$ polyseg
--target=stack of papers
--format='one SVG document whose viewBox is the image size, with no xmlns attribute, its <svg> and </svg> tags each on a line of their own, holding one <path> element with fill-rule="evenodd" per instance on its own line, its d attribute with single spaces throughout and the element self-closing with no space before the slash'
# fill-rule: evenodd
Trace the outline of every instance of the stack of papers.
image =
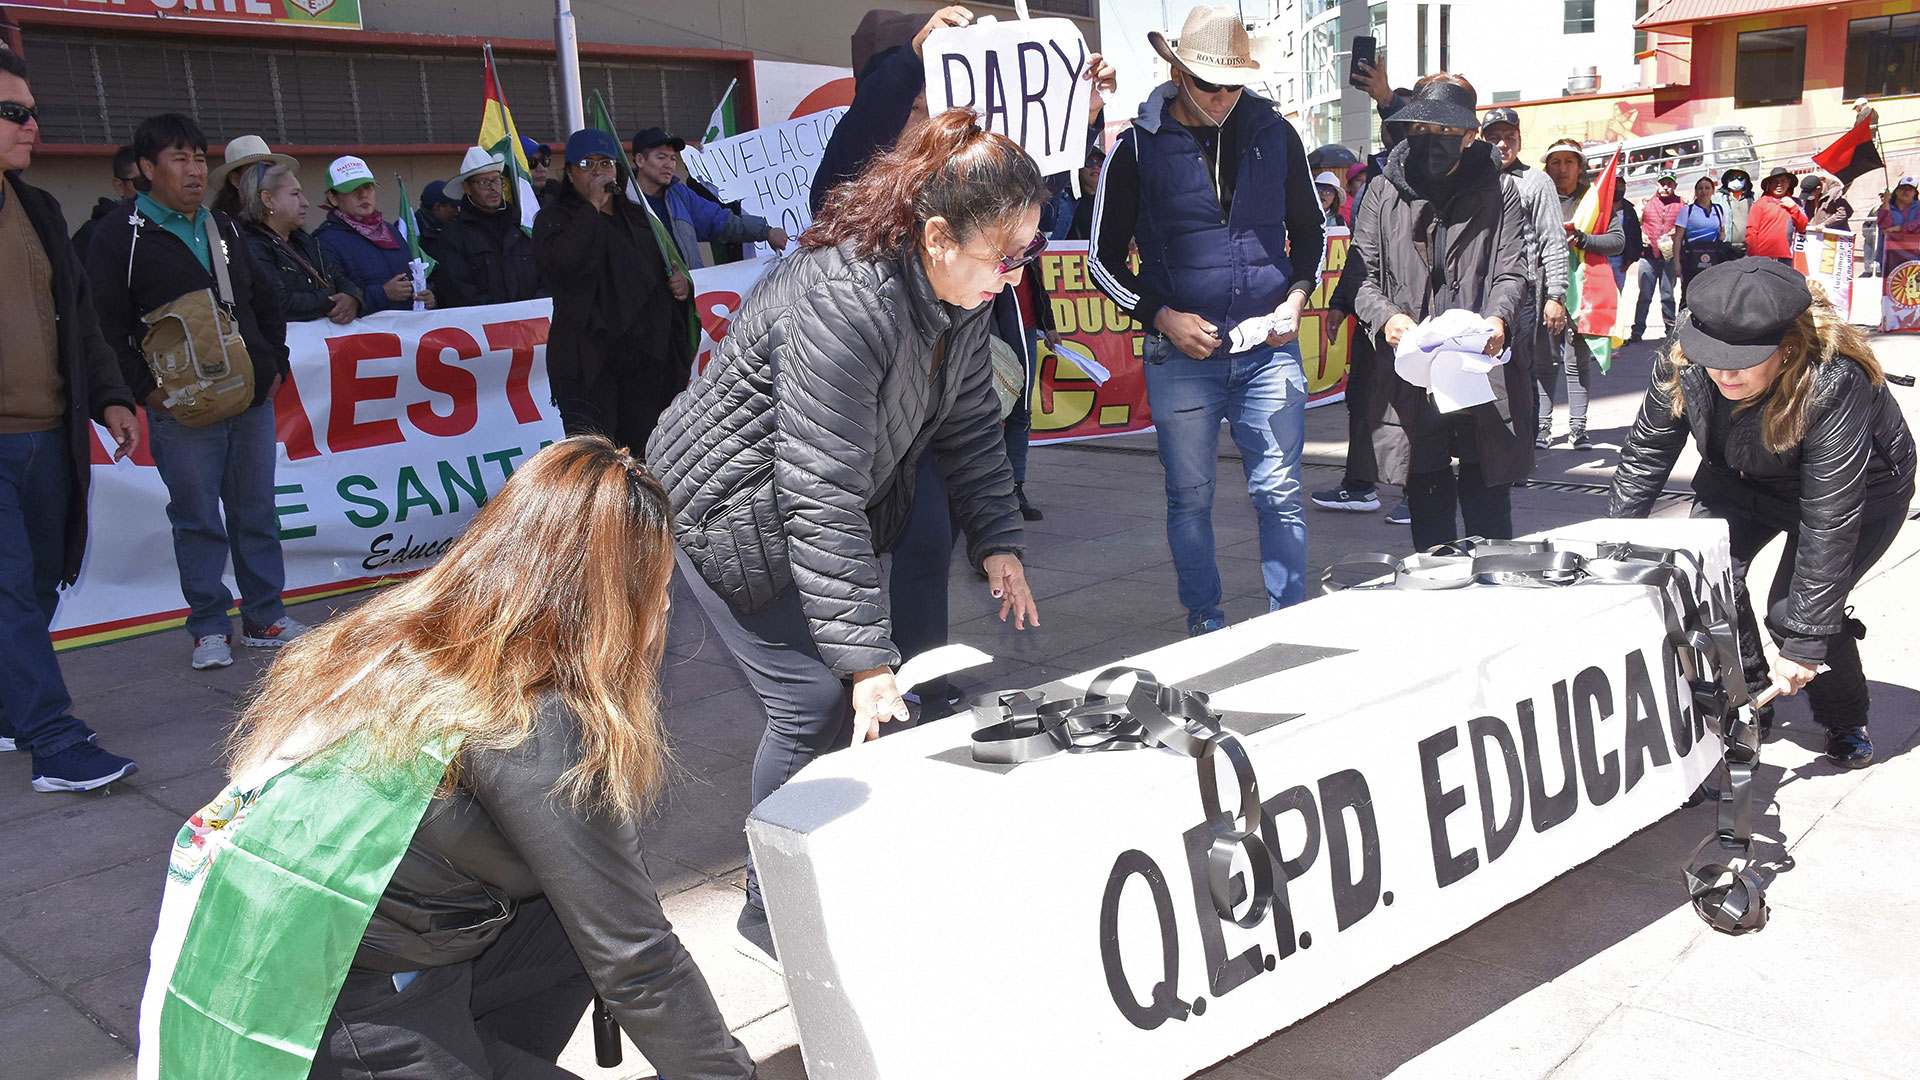
<svg viewBox="0 0 1920 1080">
<path fill-rule="evenodd" d="M 1428 390 L 1440 412 L 1451 413 L 1496 400 L 1489 373 L 1507 362 L 1511 350 L 1503 348 L 1497 356 L 1486 356 L 1484 350 L 1496 327 L 1492 321 L 1466 309 L 1452 309 L 1427 319 L 1403 335 L 1396 349 L 1395 371 L 1405 381 Z"/>
</svg>

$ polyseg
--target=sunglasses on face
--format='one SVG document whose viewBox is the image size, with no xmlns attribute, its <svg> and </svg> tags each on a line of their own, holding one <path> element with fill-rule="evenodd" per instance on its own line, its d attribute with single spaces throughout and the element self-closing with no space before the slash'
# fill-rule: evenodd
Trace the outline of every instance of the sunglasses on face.
<svg viewBox="0 0 1920 1080">
<path fill-rule="evenodd" d="M 29 122 L 37 121 L 37 109 L 15 102 L 0 102 L 0 119 L 23 126 Z"/>
<path fill-rule="evenodd" d="M 1003 275 L 1012 273 L 1035 261 L 1048 247 L 1048 236 L 1041 234 L 1036 236 L 1020 253 L 1013 255 L 1002 255 L 997 261 L 997 272 Z"/>
<path fill-rule="evenodd" d="M 1236 90 L 1240 88 L 1219 85 L 1205 81 L 1189 73 L 1188 77 L 1194 89 L 1199 92 L 1209 94 L 1219 93 L 1228 90 Z"/>
</svg>

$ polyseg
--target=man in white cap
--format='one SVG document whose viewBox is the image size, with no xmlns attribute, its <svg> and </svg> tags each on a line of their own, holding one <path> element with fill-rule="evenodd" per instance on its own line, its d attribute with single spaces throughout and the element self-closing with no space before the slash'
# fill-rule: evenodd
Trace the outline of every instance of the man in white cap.
<svg viewBox="0 0 1920 1080">
<path fill-rule="evenodd" d="M 1324 218 L 1301 139 L 1275 104 L 1243 88 L 1264 75 L 1237 11 L 1230 7 L 1197 7 L 1187 15 L 1177 46 L 1151 31 L 1148 41 L 1172 67 L 1172 78 L 1151 94 L 1106 161 L 1096 201 L 1089 268 L 1099 288 L 1147 328 L 1144 372 L 1166 479 L 1169 542 L 1190 634 L 1204 634 L 1226 625 L 1211 521 L 1220 424 L 1227 419 L 1239 447 L 1259 524 L 1262 572 L 1271 609 L 1304 601 L 1307 548 L 1300 469 L 1307 390 L 1297 339 L 1297 319 L 1315 288 L 1324 250 Z M 1129 249 L 1138 244 L 1139 272 L 1128 269 Z"/>
<path fill-rule="evenodd" d="M 442 307 L 460 307 L 507 303 L 545 296 L 534 261 L 531 239 L 521 227 L 519 211 L 507 197 L 503 157 L 476 145 L 467 149 L 460 172 L 446 182 L 446 189 L 462 188 L 465 196 L 456 215 L 444 225 L 440 233 L 438 263 L 430 283 Z"/>
</svg>

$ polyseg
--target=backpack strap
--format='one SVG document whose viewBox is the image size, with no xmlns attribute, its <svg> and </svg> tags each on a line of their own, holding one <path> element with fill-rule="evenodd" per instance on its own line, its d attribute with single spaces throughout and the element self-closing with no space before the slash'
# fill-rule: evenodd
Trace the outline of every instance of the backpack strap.
<svg viewBox="0 0 1920 1080">
<path fill-rule="evenodd" d="M 217 299 L 229 308 L 234 306 L 234 294 L 230 278 L 225 241 L 215 221 L 215 212 L 209 209 L 202 222 L 209 242 L 209 261 L 212 265 L 217 285 Z"/>
</svg>

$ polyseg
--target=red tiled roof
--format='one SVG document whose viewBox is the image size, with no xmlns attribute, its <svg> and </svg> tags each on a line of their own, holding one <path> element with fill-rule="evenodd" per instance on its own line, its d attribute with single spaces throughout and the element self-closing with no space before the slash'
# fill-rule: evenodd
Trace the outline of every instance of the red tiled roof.
<svg viewBox="0 0 1920 1080">
<path fill-rule="evenodd" d="M 1836 0 L 1665 0 L 1634 24 L 1636 29 L 1670 29 L 1700 22 L 1707 22 L 1802 9 L 1833 6 Z"/>
</svg>

